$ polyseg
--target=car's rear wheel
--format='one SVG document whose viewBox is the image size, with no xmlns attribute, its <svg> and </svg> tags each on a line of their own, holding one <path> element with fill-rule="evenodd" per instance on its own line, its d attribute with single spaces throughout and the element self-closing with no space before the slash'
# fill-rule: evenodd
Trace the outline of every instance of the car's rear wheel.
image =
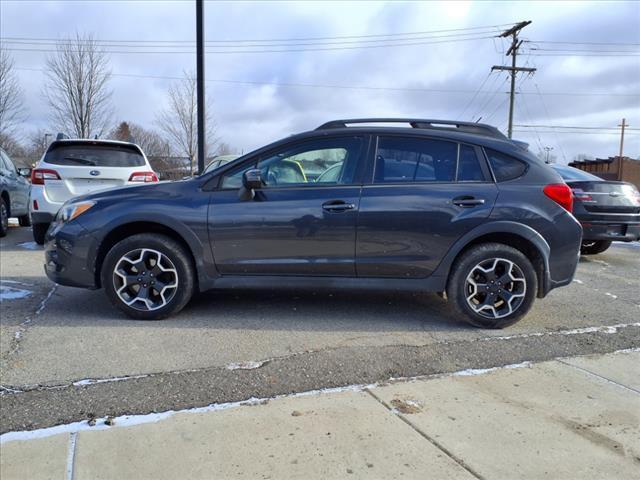
<svg viewBox="0 0 640 480">
<path fill-rule="evenodd" d="M 18 221 L 20 226 L 23 227 L 27 227 L 31 225 L 31 220 L 29 214 L 28 214 L 18 217 Z"/>
<path fill-rule="evenodd" d="M 591 240 L 584 240 L 581 245 L 581 254 L 586 255 L 592 255 L 601 253 L 607 250 L 611 245 L 613 241 L 601 240 L 597 241 Z"/>
<path fill-rule="evenodd" d="M 0 237 L 6 236 L 8 229 L 8 207 L 4 198 L 0 198 Z"/>
<path fill-rule="evenodd" d="M 49 223 L 34 223 L 32 226 L 33 237 L 35 242 L 40 245 L 44 245 L 46 233 L 50 225 Z"/>
<path fill-rule="evenodd" d="M 111 302 L 130 317 L 137 319 L 152 320 L 165 318 L 180 311 L 189 302 L 194 290 L 194 270 L 188 251 L 179 243 L 165 235 L 151 234 L 138 234 L 127 238 L 117 243 L 106 255 L 101 272 L 101 282 Z"/>
<path fill-rule="evenodd" d="M 455 262 L 450 275 L 447 288 L 447 295 L 456 310 L 464 316 L 467 322 L 477 327 L 497 329 L 506 327 L 519 321 L 531 308 L 537 291 L 537 278 L 536 273 L 529 259 L 520 251 L 512 247 L 497 243 L 487 243 L 475 246 L 467 251 Z"/>
</svg>

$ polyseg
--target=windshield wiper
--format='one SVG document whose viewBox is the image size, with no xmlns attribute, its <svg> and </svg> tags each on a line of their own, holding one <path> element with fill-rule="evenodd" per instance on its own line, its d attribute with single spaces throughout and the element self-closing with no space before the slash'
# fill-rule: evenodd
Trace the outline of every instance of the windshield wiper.
<svg viewBox="0 0 640 480">
<path fill-rule="evenodd" d="M 64 160 L 70 160 L 83 165 L 94 166 L 97 164 L 94 161 L 82 158 L 74 157 L 64 157 Z"/>
</svg>

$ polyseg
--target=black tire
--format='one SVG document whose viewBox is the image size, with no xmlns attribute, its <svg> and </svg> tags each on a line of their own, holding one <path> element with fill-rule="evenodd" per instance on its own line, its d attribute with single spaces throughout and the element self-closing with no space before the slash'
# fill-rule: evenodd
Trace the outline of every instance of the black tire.
<svg viewBox="0 0 640 480">
<path fill-rule="evenodd" d="M 487 243 L 474 246 L 462 254 L 455 262 L 451 270 L 447 287 L 447 295 L 457 312 L 461 314 L 468 323 L 479 328 L 500 329 L 514 324 L 527 314 L 532 305 L 538 289 L 537 275 L 529 259 L 520 251 L 507 245 L 496 243 Z M 493 272 L 484 273 L 482 269 L 489 270 L 493 267 Z M 513 274 L 505 281 L 505 276 L 510 272 Z M 467 298 L 472 296 L 474 292 L 479 292 L 468 301 Z M 507 295 L 511 298 L 507 301 L 503 300 Z M 489 303 L 483 307 L 485 301 Z M 470 303 L 474 303 L 475 309 Z"/>
<path fill-rule="evenodd" d="M 32 226 L 33 237 L 35 242 L 40 245 L 42 245 L 45 243 L 45 239 L 46 233 L 50 225 L 49 223 L 34 223 Z"/>
<path fill-rule="evenodd" d="M 122 240 L 112 247 L 105 257 L 101 271 L 101 282 L 111 303 L 131 318 L 143 320 L 157 320 L 166 318 L 182 310 L 190 300 L 195 290 L 195 270 L 189 253 L 181 244 L 169 237 L 158 234 L 137 234 Z M 170 289 L 165 297 L 150 284 L 165 274 L 161 272 L 154 277 L 155 267 L 151 266 L 143 257 L 143 250 L 159 253 L 164 257 L 165 267 L 175 270 L 175 287 Z M 136 277 L 146 279 L 136 283 L 134 278 L 130 286 L 115 273 L 116 267 L 122 273 L 122 265 L 132 266 L 133 270 L 126 272 L 127 277 Z M 136 258 L 139 254 L 144 264 L 142 269 L 149 270 L 145 272 L 135 269 L 135 264 L 124 257 Z M 146 298 L 151 302 L 162 303 L 162 306 L 151 306 L 143 299 L 137 298 L 143 287 L 147 292 Z M 122 297 L 126 297 L 135 302 L 132 307 Z M 171 279 L 161 279 L 165 284 L 172 283 Z M 124 293 L 118 293 L 123 287 Z M 149 275 L 144 278 L 142 274 Z M 122 285 L 116 286 L 121 281 Z"/>
<path fill-rule="evenodd" d="M 28 214 L 18 217 L 18 221 L 20 226 L 23 227 L 27 227 L 31 226 L 31 221 L 30 216 L 31 215 Z"/>
<path fill-rule="evenodd" d="M 592 255 L 601 253 L 607 250 L 611 245 L 613 241 L 602 240 L 596 241 L 592 241 L 584 240 L 581 245 L 581 251 L 580 249 L 582 255 Z"/>
<path fill-rule="evenodd" d="M 8 206 L 6 201 L 3 197 L 0 200 L 0 237 L 6 236 L 8 231 Z"/>
</svg>

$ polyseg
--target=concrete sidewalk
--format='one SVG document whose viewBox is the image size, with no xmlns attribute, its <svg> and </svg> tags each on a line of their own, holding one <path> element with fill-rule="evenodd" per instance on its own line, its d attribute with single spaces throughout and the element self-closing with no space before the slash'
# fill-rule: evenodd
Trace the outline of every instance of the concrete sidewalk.
<svg viewBox="0 0 640 480">
<path fill-rule="evenodd" d="M 605 478 L 640 479 L 640 351 L 592 357 L 579 357 L 530 365 L 526 364 L 486 371 L 468 371 L 440 377 L 398 382 L 383 386 L 360 387 L 205 408 L 191 411 L 115 419 L 115 426 L 76 424 L 27 433 L 15 432 L 1 436 L 0 475 L 1 479 L 80 479 L 273 478 L 365 478 L 476 479 L 554 478 L 563 479 Z"/>
</svg>

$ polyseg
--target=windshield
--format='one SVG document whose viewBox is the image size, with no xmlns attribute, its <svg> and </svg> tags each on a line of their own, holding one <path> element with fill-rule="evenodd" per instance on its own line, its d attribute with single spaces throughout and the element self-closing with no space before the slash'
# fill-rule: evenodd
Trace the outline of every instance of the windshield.
<svg viewBox="0 0 640 480">
<path fill-rule="evenodd" d="M 602 179 L 596 176 L 573 167 L 565 166 L 555 166 L 551 168 L 553 168 L 559 173 L 564 180 L 573 181 L 602 181 Z"/>
<path fill-rule="evenodd" d="M 46 153 L 44 160 L 48 164 L 71 166 L 110 167 L 133 167 L 146 165 L 143 155 L 134 147 L 111 145 L 89 144 L 81 145 L 62 145 L 56 146 Z"/>
</svg>

